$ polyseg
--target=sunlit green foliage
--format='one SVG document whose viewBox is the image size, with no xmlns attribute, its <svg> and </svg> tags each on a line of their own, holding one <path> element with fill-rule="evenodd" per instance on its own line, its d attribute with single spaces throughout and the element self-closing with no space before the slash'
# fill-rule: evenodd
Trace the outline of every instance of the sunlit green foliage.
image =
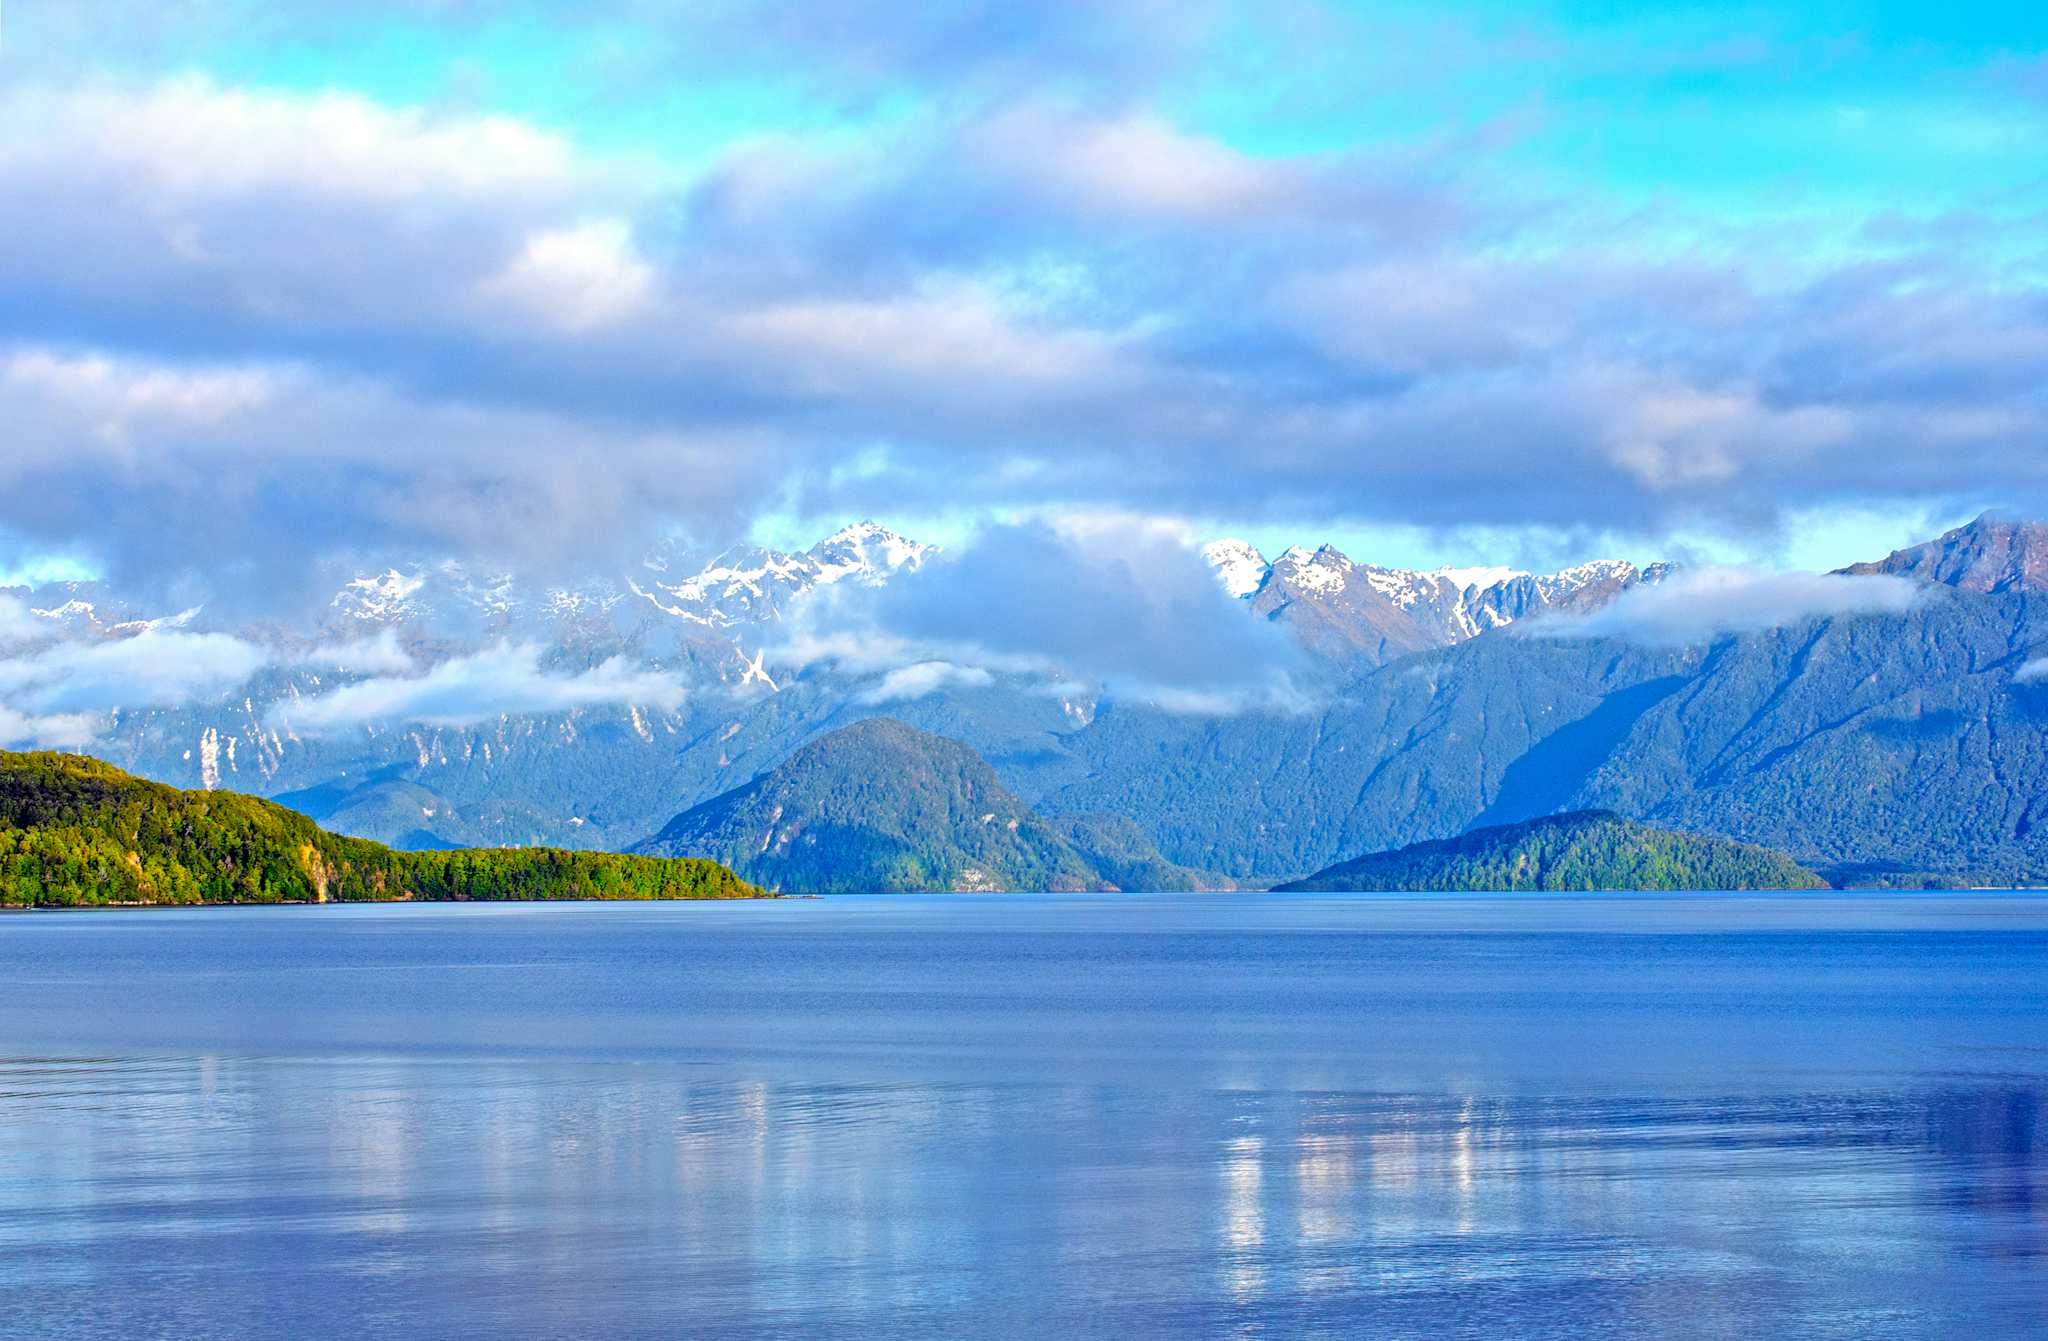
<svg viewBox="0 0 2048 1341">
<path fill-rule="evenodd" d="M 716 863 L 537 848 L 399 852 L 369 841 L 325 833 L 304 816 L 270 802 L 234 793 L 184 791 L 144 781 L 96 760 L 66 754 L 0 752 L 0 903 L 18 905 L 394 900 L 659 899 L 747 897 L 761 893 Z"/>
</svg>

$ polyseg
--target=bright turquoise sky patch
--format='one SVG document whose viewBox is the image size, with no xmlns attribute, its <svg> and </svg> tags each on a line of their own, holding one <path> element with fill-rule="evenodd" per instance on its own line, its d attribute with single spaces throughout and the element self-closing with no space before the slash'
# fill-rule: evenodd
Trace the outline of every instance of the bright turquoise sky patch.
<svg viewBox="0 0 2048 1341">
<path fill-rule="evenodd" d="M 918 108 L 918 93 L 909 87 L 851 108 L 842 100 L 822 99 L 789 69 L 735 63 L 694 44 L 688 23 L 662 26 L 603 16 L 603 5 L 585 14 L 549 6 L 507 5 L 448 18 L 438 6 L 379 6 L 369 12 L 319 7 L 304 10 L 244 2 L 126 65 L 138 78 L 196 72 L 226 84 L 299 94 L 345 93 L 396 107 L 418 106 L 517 118 L 562 134 L 588 152 L 660 155 L 682 168 L 700 167 L 738 140 L 775 133 L 830 136 L 898 122 Z"/>
<path fill-rule="evenodd" d="M 1674 209 L 1696 217 L 1688 229 L 1654 222 L 1643 241 L 1697 246 L 1705 223 L 1736 231 L 1802 220 L 1822 249 L 1847 254 L 1870 246 L 1861 225 L 1872 215 L 1930 216 L 1963 209 L 2012 216 L 2048 207 L 2048 170 L 2014 176 L 2013 166 L 2048 143 L 2047 6 L 1864 3 L 1786 5 L 1580 4 L 1333 4 L 1286 25 L 1261 6 L 1239 5 L 1138 87 L 1076 74 L 1022 89 L 1029 96 L 1145 106 L 1189 131 L 1264 158 L 1363 156 L 1480 181 L 1490 195 L 1535 203 L 1595 190 L 1611 209 Z M 964 47 L 955 62 L 864 79 L 856 92 L 813 62 L 778 58 L 774 39 L 733 46 L 727 7 L 659 17 L 645 6 L 377 5 L 348 10 L 241 3 L 185 28 L 166 23 L 161 43 L 126 57 L 134 75 L 199 70 L 223 82 L 299 92 L 345 91 L 393 105 L 445 106 L 519 117 L 560 132 L 591 151 L 661 155 L 683 170 L 704 166 L 737 141 L 769 133 L 861 138 L 968 109 L 986 95 L 973 70 L 1005 53 Z M 33 13 L 13 20 L 32 49 L 46 22 Z"/>
<path fill-rule="evenodd" d="M 1214 70 L 1198 70 L 1166 97 L 1186 123 L 1246 151 L 1268 156 L 1421 153 L 1437 172 L 1483 174 L 1500 192 L 1543 198 L 1595 189 L 1618 207 L 1676 206 L 1733 229 L 1811 218 L 1831 249 L 1849 246 L 1872 214 L 1931 215 L 1960 208 L 2014 214 L 2048 205 L 2048 171 L 2015 186 L 2012 168 L 2048 144 L 2048 99 L 2017 92 L 2048 41 L 2048 6 L 1806 5 L 1802 6 L 1513 5 L 1460 6 L 1452 18 L 1440 6 L 1352 5 L 1312 34 L 1278 30 L 1243 14 Z"/>
</svg>

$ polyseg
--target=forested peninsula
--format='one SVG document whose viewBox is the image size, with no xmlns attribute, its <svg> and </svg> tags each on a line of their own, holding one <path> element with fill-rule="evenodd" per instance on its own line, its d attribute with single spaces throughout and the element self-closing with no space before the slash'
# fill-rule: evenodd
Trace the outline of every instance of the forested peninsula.
<svg viewBox="0 0 2048 1341">
<path fill-rule="evenodd" d="M 327 833 L 306 817 L 269 801 L 230 792 L 182 790 L 142 780 L 96 759 L 55 752 L 0 752 L 0 906 L 47 906 L 432 900 L 703 899 L 769 896 L 716 861 L 539 848 L 401 852 L 367 840 Z"/>
<path fill-rule="evenodd" d="M 1276 891 L 1457 891 L 1486 892 L 1811 890 L 1827 888 L 1825 880 L 1780 853 L 1719 837 L 1656 828 L 1604 811 L 1581 811 L 1473 830 L 1457 837 L 1419 843 L 1350 860 L 1280 887 Z"/>
</svg>

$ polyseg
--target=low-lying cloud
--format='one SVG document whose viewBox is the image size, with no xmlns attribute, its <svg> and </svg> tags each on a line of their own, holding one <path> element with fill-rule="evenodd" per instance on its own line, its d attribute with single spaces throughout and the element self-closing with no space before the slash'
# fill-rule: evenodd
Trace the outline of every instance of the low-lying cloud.
<svg viewBox="0 0 2048 1341">
<path fill-rule="evenodd" d="M 1618 638 L 1655 645 L 1680 646 L 1828 617 L 1903 613 L 1925 598 L 1925 588 L 1904 578 L 1879 575 L 1768 574 L 1737 567 L 1715 566 L 1679 570 L 1661 582 L 1634 586 L 1592 613 L 1549 615 L 1515 626 L 1524 636 L 1562 638 Z"/>
<path fill-rule="evenodd" d="M 75 628 L 36 614 L 12 596 L 0 596 L 0 745 L 75 748 L 89 744 L 110 726 L 113 713 L 126 709 L 174 708 L 219 698 L 237 688 L 272 660 L 269 652 L 254 643 L 227 634 L 190 632 L 176 627 L 148 627 L 113 635 Z"/>
<path fill-rule="evenodd" d="M 83 748 L 104 737 L 122 712 L 222 703 L 250 692 L 251 680 L 267 671 L 360 677 L 339 687 L 279 703 L 270 710 L 270 724 L 309 736 L 382 722 L 461 726 L 503 715 L 550 713 L 595 706 L 637 704 L 665 710 L 681 705 L 685 687 L 674 677 L 618 657 L 584 669 L 551 668 L 540 645 L 504 644 L 427 662 L 411 653 L 390 628 L 368 636 L 307 646 L 275 645 L 229 634 L 160 627 L 110 631 L 70 625 L 35 615 L 12 597 L 0 596 L 0 747 Z"/>
<path fill-rule="evenodd" d="M 890 670 L 875 685 L 858 696 L 858 701 L 871 705 L 914 700 L 950 688 L 980 688 L 994 683 L 993 673 L 983 667 L 958 665 L 944 661 L 922 661 Z"/>
<path fill-rule="evenodd" d="M 0 703 L 0 747 L 11 748 L 29 747 L 55 749 L 74 749 L 90 745 L 101 733 L 105 721 L 97 715 L 87 713 L 29 714 Z"/>
<path fill-rule="evenodd" d="M 545 649 L 535 644 L 507 644 L 448 659 L 416 673 L 378 675 L 321 695 L 272 708 L 271 725 L 303 735 L 329 734 L 379 723 L 415 723 L 432 726 L 462 727 L 504 716 L 551 713 L 602 706 L 642 705 L 665 710 L 680 706 L 687 694 L 681 682 L 667 673 L 642 668 L 619 656 L 584 670 L 553 670 L 545 664 Z"/>
<path fill-rule="evenodd" d="M 1112 696 L 1203 714 L 1291 704 L 1301 697 L 1293 680 L 1305 667 L 1300 647 L 1277 626 L 1250 617 L 1242 604 L 1225 594 L 1188 536 L 1135 523 L 1116 527 L 1091 518 L 1087 524 L 1058 528 L 1040 523 L 994 526 L 880 589 L 826 589 L 794 611 L 782 642 L 769 650 L 770 659 L 787 666 L 828 666 L 847 675 L 883 675 L 863 696 L 869 702 L 898 701 L 955 685 L 988 683 L 996 673 L 1024 674 L 1064 683 L 1079 681 Z"/>
<path fill-rule="evenodd" d="M 236 687 L 269 662 L 268 653 L 254 644 L 229 635 L 150 629 L 131 636 L 55 642 L 0 658 L 0 701 L 15 709 L 34 714 L 102 711 L 125 707 L 173 707 L 222 696 Z"/>
<path fill-rule="evenodd" d="M 418 670 L 417 661 L 401 644 L 395 630 L 386 627 L 371 636 L 319 644 L 292 657 L 293 663 L 308 669 L 370 675 L 404 675 Z"/>
</svg>

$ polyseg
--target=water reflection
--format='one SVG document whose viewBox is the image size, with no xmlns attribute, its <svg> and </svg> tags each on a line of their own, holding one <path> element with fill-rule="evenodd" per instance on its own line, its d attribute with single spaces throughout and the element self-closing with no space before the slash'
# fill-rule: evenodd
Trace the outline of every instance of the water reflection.
<svg viewBox="0 0 2048 1341">
<path fill-rule="evenodd" d="M 344 1308 L 366 1334 L 910 1333 L 1049 1330 L 1062 1335 L 1242 1330 L 1340 1334 L 1368 1323 L 1441 1335 L 1503 1327 L 1565 1335 L 1596 1329 L 1689 1334 L 1797 1313 L 1807 1335 L 1941 1334 L 1966 1317 L 1980 1334 L 2025 1334 L 2044 1304 L 2042 1089 L 2014 1084 L 1768 1096 L 1725 1094 L 1669 1099 L 1120 1089 L 1095 1086 L 809 1086 L 709 1081 L 675 1065 L 392 1060 L 11 1061 L 0 1066 L 0 1289 L 15 1335 L 291 1335 Z"/>
<path fill-rule="evenodd" d="M 266 910 L 13 919 L 0 926 L 0 981 L 11 985 L 0 1056 L 0 1336 L 14 1337 L 587 1336 L 1751 1336 L 1765 1321 L 1802 1338 L 2048 1334 L 2047 905 L 2040 900 L 1427 902 L 1320 899 L 841 901 L 748 907 Z"/>
</svg>

